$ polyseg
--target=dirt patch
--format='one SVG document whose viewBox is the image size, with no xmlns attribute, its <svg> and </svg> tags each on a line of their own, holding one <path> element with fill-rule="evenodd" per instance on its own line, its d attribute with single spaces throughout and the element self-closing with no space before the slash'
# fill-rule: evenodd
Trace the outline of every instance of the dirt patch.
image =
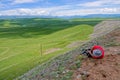
<svg viewBox="0 0 120 80">
<path fill-rule="evenodd" d="M 120 80 L 120 53 L 119 55 L 120 49 L 119 51 L 120 47 L 120 46 L 116 47 L 112 47 L 106 48 L 105 53 L 106 54 L 104 58 L 102 59 L 95 59 L 87 58 L 84 60 L 83 61 L 80 68 L 74 72 L 73 76 L 73 80 Z"/>
<path fill-rule="evenodd" d="M 120 46 L 114 46 L 112 47 L 107 47 L 105 50 L 105 55 L 113 54 L 112 55 L 120 54 Z"/>
<path fill-rule="evenodd" d="M 50 49 L 45 51 L 45 54 L 47 54 L 55 52 L 61 50 L 60 48 L 52 48 Z"/>
</svg>

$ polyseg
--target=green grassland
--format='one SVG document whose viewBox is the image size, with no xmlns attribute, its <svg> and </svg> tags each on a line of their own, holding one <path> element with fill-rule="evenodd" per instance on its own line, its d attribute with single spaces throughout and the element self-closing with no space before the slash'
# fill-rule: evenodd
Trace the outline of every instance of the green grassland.
<svg viewBox="0 0 120 80">
<path fill-rule="evenodd" d="M 71 48 L 65 47 L 68 45 L 72 43 L 72 42 L 81 41 L 85 41 L 89 39 L 89 33 L 90 35 L 93 31 L 93 26 L 103 20 L 101 19 L 47 19 L 31 18 L 29 19 L 24 18 L 20 19 L 11 19 L 5 20 L 1 19 L 0 22 L 0 80 L 11 80 L 23 74 L 31 69 L 36 66 L 42 63 L 51 59 L 51 58 L 61 54 L 74 48 L 75 47 Z M 51 49 L 60 49 L 58 50 L 48 54 L 46 54 L 47 52 L 46 53 L 47 49 L 49 51 Z"/>
</svg>

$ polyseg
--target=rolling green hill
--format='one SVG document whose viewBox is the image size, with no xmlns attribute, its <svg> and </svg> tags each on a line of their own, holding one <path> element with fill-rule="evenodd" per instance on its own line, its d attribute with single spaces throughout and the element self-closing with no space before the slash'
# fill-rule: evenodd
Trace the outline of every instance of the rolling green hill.
<svg viewBox="0 0 120 80">
<path fill-rule="evenodd" d="M 0 21 L 0 80 L 11 80 L 18 76 L 19 76 L 23 74 L 34 67 L 56 56 L 74 48 L 74 45 L 71 49 L 66 46 L 74 42 L 81 41 L 85 41 L 89 39 L 89 33 L 90 35 L 93 31 L 93 26 L 103 20 L 101 19 L 73 19 L 69 20 L 61 19 L 44 19 L 34 18 L 26 19 L 28 18 L 24 18 L 22 19 L 10 19 L 6 20 L 2 19 Z"/>
</svg>

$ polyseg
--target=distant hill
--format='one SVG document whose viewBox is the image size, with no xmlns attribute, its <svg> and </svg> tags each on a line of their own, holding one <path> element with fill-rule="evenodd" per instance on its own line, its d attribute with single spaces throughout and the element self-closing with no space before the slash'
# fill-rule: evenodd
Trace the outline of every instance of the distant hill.
<svg viewBox="0 0 120 80">
<path fill-rule="evenodd" d="M 37 16 L 39 15 L 33 16 L 29 15 L 27 16 L 28 15 L 22 16 L 0 16 L 0 19 L 6 19 L 11 18 L 9 19 L 14 18 L 120 18 L 120 14 L 91 14 L 89 15 L 81 16 L 81 15 L 67 16 Z"/>
<path fill-rule="evenodd" d="M 79 16 L 80 15 L 76 16 L 69 16 L 68 18 L 120 18 L 120 14 L 89 14 L 91 15 Z M 65 17 L 67 18 L 67 16 Z"/>
</svg>

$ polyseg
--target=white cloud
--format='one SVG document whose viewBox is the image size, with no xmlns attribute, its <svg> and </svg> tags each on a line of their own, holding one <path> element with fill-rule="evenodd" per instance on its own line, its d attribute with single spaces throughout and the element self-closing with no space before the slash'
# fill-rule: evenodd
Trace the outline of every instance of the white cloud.
<svg viewBox="0 0 120 80">
<path fill-rule="evenodd" d="M 119 5 L 120 4 L 120 0 L 99 0 L 91 2 L 90 2 L 79 4 L 79 6 L 88 7 L 101 7 L 105 5 L 117 5 L 115 4 Z"/>
<path fill-rule="evenodd" d="M 111 0 L 100 0 L 96 1 L 90 2 L 78 4 L 77 6 L 75 5 L 70 5 L 58 6 L 46 8 L 22 8 L 7 10 L 0 11 L 0 14 L 1 16 L 6 15 L 10 15 L 8 16 L 13 15 L 34 15 L 49 16 L 47 15 L 52 16 L 69 16 L 80 15 L 95 14 L 120 14 L 120 7 L 115 6 L 116 5 L 120 4 L 120 0 L 115 1 Z M 37 1 L 39 0 L 35 0 L 15 0 L 13 1 L 14 3 L 15 4 L 28 3 Z M 114 4 L 114 6 L 114 7 L 105 8 L 104 4 L 105 5 L 106 5 L 109 4 L 110 6 Z M 39 1 L 43 1 L 45 0 L 40 0 Z M 88 8 L 91 7 L 93 8 Z M 82 5 L 82 9 L 81 7 Z"/>
<path fill-rule="evenodd" d="M 103 2 L 99 1 L 95 1 L 93 2 L 89 2 L 81 4 L 79 4 L 80 6 L 87 7 L 95 7 L 103 5 Z"/>
<path fill-rule="evenodd" d="M 32 3 L 38 1 L 36 0 L 14 0 L 12 4 L 17 4 L 28 3 Z"/>
<path fill-rule="evenodd" d="M 55 16 L 70 16 L 79 15 L 83 15 L 96 14 L 116 14 L 120 13 L 120 8 L 98 8 L 94 9 L 82 9 L 70 10 L 62 11 L 58 11 L 53 14 Z"/>
<path fill-rule="evenodd" d="M 8 15 L 8 16 L 13 15 L 19 15 L 17 16 L 26 15 L 30 15 L 35 16 L 33 15 L 48 16 L 68 16 L 81 15 L 96 14 L 116 14 L 120 13 L 120 8 L 101 8 L 87 9 L 69 9 L 68 6 L 61 6 L 57 7 L 45 8 L 35 8 L 31 9 L 27 8 L 21 8 L 17 9 L 9 10 L 0 11 L 1 16 Z"/>
<path fill-rule="evenodd" d="M 22 8 L 18 9 L 10 10 L 0 11 L 1 16 L 2 15 L 5 15 L 10 16 L 11 15 L 15 15 L 19 16 L 20 14 L 20 16 L 25 15 L 47 15 L 48 13 L 43 9 L 29 9 L 25 8 Z"/>
<path fill-rule="evenodd" d="M 103 8 L 102 7 L 101 12 L 106 13 L 120 13 L 120 8 Z"/>
</svg>

